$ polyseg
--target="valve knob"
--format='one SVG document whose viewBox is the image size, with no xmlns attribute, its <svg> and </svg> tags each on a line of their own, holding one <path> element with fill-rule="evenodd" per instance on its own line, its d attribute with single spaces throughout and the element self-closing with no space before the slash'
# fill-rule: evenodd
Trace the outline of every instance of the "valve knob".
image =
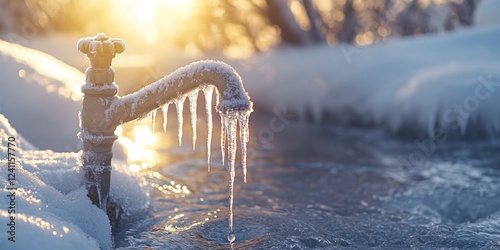
<svg viewBox="0 0 500 250">
<path fill-rule="evenodd" d="M 122 39 L 116 38 L 110 38 L 104 33 L 99 33 L 93 37 L 88 37 L 80 39 L 77 44 L 79 51 L 85 54 L 90 59 L 92 68 L 109 68 L 111 65 L 111 61 L 115 56 L 116 54 L 123 53 L 126 47 L 125 43 Z"/>
</svg>

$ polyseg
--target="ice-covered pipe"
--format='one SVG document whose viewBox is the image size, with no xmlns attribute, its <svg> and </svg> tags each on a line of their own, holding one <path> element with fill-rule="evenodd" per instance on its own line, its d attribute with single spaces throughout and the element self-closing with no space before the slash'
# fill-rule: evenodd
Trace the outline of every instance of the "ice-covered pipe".
<svg viewBox="0 0 500 250">
<path fill-rule="evenodd" d="M 232 174 L 231 187 L 234 180 L 234 161 L 236 148 L 235 141 L 236 121 L 239 121 L 242 144 L 242 154 L 246 154 L 246 144 L 248 140 L 248 116 L 252 110 L 252 103 L 244 88 L 240 77 L 232 67 L 222 62 L 210 61 L 199 61 L 179 69 L 174 72 L 136 92 L 123 97 L 116 96 L 118 88 L 114 81 L 114 70 L 110 67 L 112 58 L 117 54 L 125 51 L 125 43 L 120 39 L 109 38 L 101 32 L 94 37 L 83 38 L 78 41 L 78 49 L 90 59 L 92 65 L 86 71 L 86 84 L 81 87 L 84 94 L 83 106 L 80 118 L 81 131 L 79 135 L 83 143 L 83 150 L 82 157 L 87 185 L 88 195 L 94 204 L 110 214 L 107 207 L 110 186 L 112 150 L 112 144 L 118 137 L 113 133 L 118 125 L 146 116 L 151 112 L 172 102 L 177 102 L 195 91 L 203 90 L 211 95 L 210 86 L 214 86 L 218 94 L 218 103 L 216 108 L 223 118 L 223 131 L 228 131 L 228 135 Z M 246 163 L 244 162 L 244 173 L 246 173 Z"/>
<path fill-rule="evenodd" d="M 195 62 L 178 69 L 174 72 L 136 92 L 123 97 L 117 97 L 106 111 L 106 116 L 109 120 L 109 126 L 114 126 L 146 116 L 152 111 L 157 109 L 193 91 L 198 91 L 206 86 L 213 85 L 217 90 L 220 96 L 220 101 L 216 107 L 219 112 L 251 110 L 253 105 L 248 95 L 245 91 L 240 77 L 232 67 L 223 62 L 207 60 Z"/>
</svg>

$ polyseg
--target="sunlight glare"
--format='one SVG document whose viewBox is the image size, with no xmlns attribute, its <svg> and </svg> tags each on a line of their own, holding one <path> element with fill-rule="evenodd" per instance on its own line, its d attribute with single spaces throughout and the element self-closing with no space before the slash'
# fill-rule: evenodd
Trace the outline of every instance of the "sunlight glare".
<svg viewBox="0 0 500 250">
<path fill-rule="evenodd" d="M 123 136 L 123 127 L 119 126 L 116 128 L 115 133 L 119 137 L 118 142 L 125 148 L 127 157 L 127 163 L 129 163 L 129 170 L 132 172 L 138 172 L 142 170 L 147 169 L 154 166 L 157 162 L 157 155 L 152 147 L 157 144 L 159 139 L 158 136 L 151 132 L 151 128 L 147 125 L 138 125 L 133 128 L 132 133 L 132 137 Z"/>
<path fill-rule="evenodd" d="M 153 18 L 155 14 L 155 2 L 152 0 L 145 0 L 138 4 L 137 5 L 136 14 L 136 18 L 137 18 L 139 22 L 144 23 L 150 22 Z"/>
<path fill-rule="evenodd" d="M 139 172 L 140 169 L 138 165 L 136 164 L 130 164 L 129 166 L 129 170 L 132 172 Z"/>
<path fill-rule="evenodd" d="M 180 32 L 184 29 L 178 25 L 184 20 L 191 18 L 194 14 L 196 10 L 196 0 L 112 0 L 115 4 L 116 8 L 113 9 L 113 13 L 120 21 L 121 25 L 125 24 L 127 32 L 134 36 L 140 34 L 139 38 L 143 38 L 146 43 L 153 43 L 160 39 L 161 32 L 166 30 L 171 33 Z"/>
<path fill-rule="evenodd" d="M 118 136 L 119 138 L 123 133 L 123 127 L 120 125 L 116 127 L 114 134 Z"/>
<path fill-rule="evenodd" d="M 153 133 L 152 132 L 150 127 L 146 125 L 138 125 L 133 129 L 134 131 L 134 136 L 136 143 L 142 146 L 150 146 L 155 144 L 158 140 L 158 136 Z"/>
<path fill-rule="evenodd" d="M 130 163 L 146 162 L 150 162 L 154 164 L 156 156 L 154 151 L 146 148 L 142 145 L 138 143 L 133 141 L 126 137 L 122 137 L 117 140 L 125 147 L 127 155 L 127 162 Z"/>
</svg>

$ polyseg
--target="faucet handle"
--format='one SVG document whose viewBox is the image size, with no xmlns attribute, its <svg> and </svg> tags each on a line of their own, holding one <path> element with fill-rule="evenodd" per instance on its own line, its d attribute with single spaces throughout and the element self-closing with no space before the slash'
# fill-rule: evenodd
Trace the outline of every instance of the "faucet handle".
<svg viewBox="0 0 500 250">
<path fill-rule="evenodd" d="M 90 59 L 92 67 L 97 68 L 108 68 L 111 66 L 111 62 L 112 58 L 114 58 L 116 54 L 123 53 L 126 48 L 125 43 L 122 39 L 116 38 L 110 38 L 104 33 L 98 33 L 96 36 L 92 37 L 81 38 L 77 44 L 78 50 L 86 55 Z"/>
</svg>

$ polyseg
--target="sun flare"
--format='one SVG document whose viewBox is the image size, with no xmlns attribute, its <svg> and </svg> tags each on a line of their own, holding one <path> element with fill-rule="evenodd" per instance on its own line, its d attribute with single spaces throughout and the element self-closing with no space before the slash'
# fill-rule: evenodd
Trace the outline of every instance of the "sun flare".
<svg viewBox="0 0 500 250">
<path fill-rule="evenodd" d="M 141 37 L 145 42 L 150 43 L 156 42 L 160 38 L 160 34 L 166 31 L 173 33 L 182 31 L 181 23 L 193 16 L 196 10 L 198 0 L 111 0 L 114 1 L 113 15 L 121 22 L 118 23 L 127 26 L 123 28 L 136 37 Z"/>
<path fill-rule="evenodd" d="M 127 163 L 131 165 L 129 165 L 129 170 L 133 172 L 137 172 L 142 169 L 146 169 L 153 166 L 157 163 L 157 158 L 158 158 L 153 146 L 157 144 L 159 139 L 157 135 L 153 133 L 148 125 L 136 125 L 131 132 L 131 136 L 122 136 L 124 132 L 122 126 L 118 126 L 115 132 L 116 135 L 119 136 L 118 142 L 123 146 L 126 151 L 127 157 Z"/>
<path fill-rule="evenodd" d="M 136 12 L 136 17 L 139 22 L 144 23 L 150 22 L 153 18 L 155 14 L 155 2 L 152 0 L 144 0 L 146 1 L 141 1 L 140 4 L 138 2 Z"/>
</svg>

